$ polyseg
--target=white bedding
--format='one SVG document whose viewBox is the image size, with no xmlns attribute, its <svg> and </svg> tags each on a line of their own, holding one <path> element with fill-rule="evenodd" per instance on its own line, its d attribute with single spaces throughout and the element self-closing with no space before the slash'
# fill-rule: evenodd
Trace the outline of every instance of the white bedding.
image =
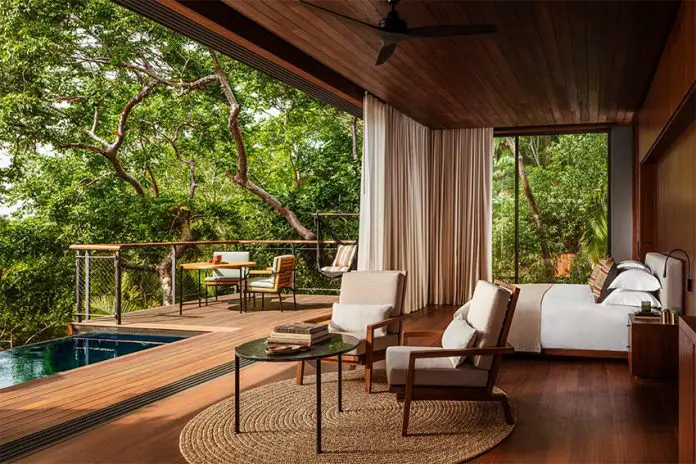
<svg viewBox="0 0 696 464">
<path fill-rule="evenodd" d="M 545 293 L 541 306 L 541 330 L 540 337 L 542 349 L 608 350 L 613 351 L 627 351 L 628 339 L 627 323 L 629 314 L 635 311 L 635 307 L 596 304 L 589 285 L 579 284 L 555 284 Z"/>
</svg>

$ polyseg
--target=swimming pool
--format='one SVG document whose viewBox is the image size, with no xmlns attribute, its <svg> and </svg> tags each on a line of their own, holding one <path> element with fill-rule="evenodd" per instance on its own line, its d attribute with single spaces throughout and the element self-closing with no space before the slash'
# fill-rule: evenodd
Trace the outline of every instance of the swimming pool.
<svg viewBox="0 0 696 464">
<path fill-rule="evenodd" d="M 112 333 L 86 333 L 29 345 L 5 351 L 0 352 L 0 389 L 43 377 L 133 353 L 186 338 L 182 336 L 175 336 L 140 334 Z"/>
</svg>

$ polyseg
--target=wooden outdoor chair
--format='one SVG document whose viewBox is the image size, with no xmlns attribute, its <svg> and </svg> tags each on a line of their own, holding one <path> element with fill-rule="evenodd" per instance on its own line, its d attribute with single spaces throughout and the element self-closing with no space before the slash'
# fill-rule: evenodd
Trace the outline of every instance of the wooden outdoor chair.
<svg viewBox="0 0 696 464">
<path fill-rule="evenodd" d="M 352 351 L 342 355 L 342 363 L 352 366 L 360 365 L 365 366 L 365 391 L 369 393 L 372 388 L 372 376 L 373 364 L 385 359 L 386 351 L 389 346 L 398 346 L 401 342 L 401 327 L 403 319 L 407 317 L 403 312 L 406 278 L 406 271 L 358 271 L 344 274 L 342 278 L 339 303 L 350 305 L 391 305 L 392 308 L 388 318 L 378 323 L 366 326 L 364 332 L 336 332 L 356 338 L 360 341 L 358 347 Z M 296 383 L 302 385 L 304 373 L 304 362 L 297 362 Z M 330 322 L 331 318 L 323 317 L 309 320 L 305 322 Z M 375 330 L 386 327 L 386 334 L 382 336 L 376 335 Z M 328 361 L 335 361 L 335 358 L 327 358 Z"/>
<path fill-rule="evenodd" d="M 514 423 L 514 417 L 506 395 L 493 392 L 502 355 L 514 352 L 514 348 L 507 344 L 507 340 L 519 294 L 519 288 L 497 281 L 493 284 L 481 280 L 477 285 L 471 301 L 457 311 L 450 326 L 455 326 L 452 332 L 448 326 L 448 344 L 458 333 L 457 321 L 467 321 L 466 326 L 475 329 L 474 345 L 469 348 L 454 349 L 408 346 L 390 347 L 386 352 L 387 375 L 391 393 L 396 393 L 398 401 L 404 401 L 402 435 L 407 436 L 411 401 L 423 400 L 497 401 L 501 403 L 506 421 L 510 424 Z M 404 333 L 403 337 L 406 344 L 409 337 L 425 337 L 444 334 L 438 331 L 414 331 Z"/>
<path fill-rule="evenodd" d="M 294 308 L 297 308 L 295 281 L 295 269 L 296 257 L 293 255 L 282 255 L 274 258 L 272 267 L 264 270 L 255 270 L 250 273 L 253 276 L 265 275 L 266 277 L 256 278 L 250 281 L 247 287 L 247 292 L 253 296 L 253 304 L 256 305 L 256 294 L 260 292 L 262 300 L 262 310 L 265 306 L 265 294 L 277 294 L 279 299 L 280 310 L 283 311 L 282 291 L 287 290 L 291 291 L 293 295 Z"/>
<path fill-rule="evenodd" d="M 205 278 L 205 285 L 209 287 L 212 286 L 215 291 L 215 299 L 218 300 L 218 286 L 224 286 L 237 287 L 240 291 L 240 298 L 242 297 L 240 284 L 244 276 L 249 274 L 249 268 L 241 269 L 217 269 L 213 270 L 213 275 Z M 248 262 L 250 257 L 249 252 L 214 252 L 212 257 L 221 256 L 222 262 L 230 263 L 237 262 Z"/>
</svg>

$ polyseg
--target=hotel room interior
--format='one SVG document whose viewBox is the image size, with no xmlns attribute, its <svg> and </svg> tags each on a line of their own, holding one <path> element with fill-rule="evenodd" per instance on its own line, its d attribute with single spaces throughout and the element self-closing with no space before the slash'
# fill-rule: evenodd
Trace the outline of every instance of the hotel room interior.
<svg viewBox="0 0 696 464">
<path fill-rule="evenodd" d="M 119 4 L 362 119 L 364 128 L 357 270 L 343 273 L 340 299 L 329 316 L 332 331 L 353 336 L 360 342 L 341 359 L 346 386 L 335 393 L 335 363 L 324 363 L 324 392 L 313 390 L 322 362 L 300 358 L 286 365 L 259 362 L 259 355 L 240 349 L 237 356 L 258 361 L 250 367 L 237 367 L 234 392 L 241 388 L 241 434 L 234 434 L 231 402 L 232 374 L 154 404 L 24 457 L 25 462 L 180 462 L 397 462 L 696 462 L 696 293 L 692 284 L 696 250 L 696 1 L 567 1 L 463 2 L 430 0 L 114 0 Z M 529 277 L 522 253 L 521 205 L 530 203 L 523 145 L 574 134 L 595 136 L 606 146 L 606 250 L 587 267 L 589 281 L 566 284 L 577 250 L 544 250 L 535 278 Z M 505 254 L 494 248 L 492 233 L 499 220 L 497 181 L 512 186 L 508 216 L 515 237 Z M 512 158 L 505 166 L 493 157 L 497 146 L 507 143 Z M 532 207 L 528 228 L 545 218 Z M 163 408 L 182 410 L 169 422 Z M 286 403 L 289 412 L 267 412 Z M 281 315 L 292 318 L 292 304 Z"/>
</svg>

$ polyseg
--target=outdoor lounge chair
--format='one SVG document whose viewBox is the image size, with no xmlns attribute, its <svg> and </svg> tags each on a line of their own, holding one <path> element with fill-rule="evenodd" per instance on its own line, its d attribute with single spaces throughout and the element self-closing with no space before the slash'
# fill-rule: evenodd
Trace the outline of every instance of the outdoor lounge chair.
<svg viewBox="0 0 696 464">
<path fill-rule="evenodd" d="M 403 333 L 404 343 L 411 337 L 442 336 L 443 344 L 450 348 L 408 346 L 389 347 L 386 353 L 387 374 L 390 391 L 397 394 L 397 400 L 404 402 L 402 435 L 407 436 L 411 401 L 423 400 L 497 401 L 501 402 L 507 423 L 513 424 L 514 420 L 507 396 L 493 391 L 502 354 L 514 352 L 514 348 L 506 344 L 520 289 L 497 281 L 495 284 L 479 280 L 471 301 L 457 311 L 452 322 L 444 332 L 432 331 L 416 331 Z M 464 348 L 451 348 L 453 346 L 464 346 Z"/>
<path fill-rule="evenodd" d="M 294 307 L 297 308 L 295 281 L 295 266 L 296 258 L 293 254 L 274 257 L 273 266 L 265 270 L 256 270 L 251 272 L 251 276 L 267 275 L 268 277 L 255 278 L 248 283 L 247 292 L 254 296 L 254 306 L 256 303 L 255 295 L 260 292 L 262 299 L 262 310 L 265 305 L 265 294 L 277 294 L 279 299 L 280 310 L 283 311 L 282 291 L 287 290 L 292 291 L 293 297 Z"/>
<path fill-rule="evenodd" d="M 239 289 L 241 288 L 240 283 L 244 276 L 248 276 L 249 272 L 249 268 L 244 268 L 242 269 L 215 269 L 212 276 L 206 277 L 205 282 L 206 286 L 213 286 L 215 290 L 215 298 L 218 299 L 218 294 L 217 287 L 222 286 L 235 286 Z M 223 262 L 229 263 L 236 262 L 248 262 L 250 257 L 249 252 L 214 252 L 212 257 L 221 256 Z"/>
<path fill-rule="evenodd" d="M 358 271 L 344 274 L 342 278 L 339 303 L 349 305 L 391 305 L 392 309 L 388 318 L 378 323 L 367 325 L 363 332 L 347 332 L 343 334 L 359 339 L 360 343 L 356 349 L 343 355 L 342 362 L 349 365 L 365 365 L 365 392 L 371 392 L 372 382 L 372 371 L 374 363 L 385 359 L 387 347 L 399 345 L 402 320 L 406 317 L 403 312 L 406 278 L 406 273 L 402 271 Z M 304 373 L 304 362 L 297 362 L 296 383 L 302 384 Z M 386 327 L 386 334 L 382 336 L 376 335 L 375 330 Z M 309 322 L 325 322 L 327 318 L 310 320 Z"/>
</svg>

